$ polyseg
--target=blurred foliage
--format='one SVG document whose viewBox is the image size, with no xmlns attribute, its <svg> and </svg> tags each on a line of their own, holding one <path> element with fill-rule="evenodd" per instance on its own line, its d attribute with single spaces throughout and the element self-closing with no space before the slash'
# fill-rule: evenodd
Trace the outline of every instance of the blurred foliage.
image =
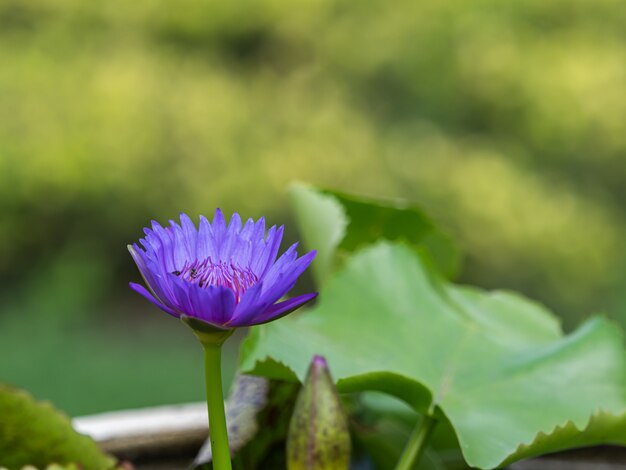
<svg viewBox="0 0 626 470">
<path fill-rule="evenodd" d="M 72 428 L 70 420 L 47 403 L 40 403 L 33 400 L 31 396 L 20 390 L 0 386 L 0 415 L 2 419 L 0 423 L 0 466 L 4 469 L 15 470 L 29 468 L 36 470 L 36 467 L 48 470 L 76 470 L 80 467 L 86 470 L 112 470 L 118 467 L 114 458 L 102 452 L 91 438 L 78 433 Z"/>
<path fill-rule="evenodd" d="M 151 401 L 185 399 L 193 388 L 194 347 L 157 326 L 132 312 L 151 307 L 132 299 L 125 282 L 138 277 L 124 248 L 151 218 L 166 219 L 181 211 L 206 214 L 217 206 L 255 216 L 264 214 L 276 222 L 287 219 L 284 189 L 293 178 L 372 196 L 400 197 L 419 203 L 451 230 L 467 254 L 461 280 L 485 286 L 516 288 L 565 313 L 568 328 L 589 311 L 605 310 L 626 324 L 626 206 L 626 100 L 622 92 L 626 77 L 626 13 L 621 0 L 499 2 L 495 0 L 412 2 L 325 0 L 252 0 L 230 3 L 182 0 L 171 6 L 163 2 L 4 0 L 0 6 L 0 342 L 15 349 L 16 362 L 0 360 L 0 377 L 51 398 L 70 412 L 89 411 L 87 400 L 41 378 L 59 357 L 75 357 L 79 347 L 85 357 L 99 361 L 130 381 L 131 395 L 146 383 L 133 376 L 134 369 L 159 368 L 164 357 L 174 363 L 165 390 L 151 387 Z M 74 275 L 59 286 L 46 277 L 54 270 L 66 271 L 75 258 L 96 277 Z M 90 400 L 96 409 L 136 403 L 103 392 Z M 26 334 L 57 345 L 36 353 L 17 340 Z M 87 366 L 76 365 L 74 381 L 104 387 Z M 149 331 L 142 346 L 133 334 L 119 334 L 121 320 Z M 53 333 L 46 332 L 47 322 L 63 322 Z M 98 323 L 99 331 L 89 330 L 89 321 Z"/>
</svg>

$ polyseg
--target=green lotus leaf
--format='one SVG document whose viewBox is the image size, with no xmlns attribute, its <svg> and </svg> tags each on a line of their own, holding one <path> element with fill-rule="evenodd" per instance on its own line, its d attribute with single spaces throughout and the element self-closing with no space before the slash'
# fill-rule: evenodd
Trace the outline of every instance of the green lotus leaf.
<svg viewBox="0 0 626 470">
<path fill-rule="evenodd" d="M 295 375 L 302 382 L 312 355 L 317 354 L 327 357 L 339 391 L 382 390 L 405 401 L 418 412 L 430 410 L 445 414 L 456 434 L 464 457 L 471 467 L 491 468 L 523 458 L 567 448 L 607 443 L 626 444 L 626 357 L 621 330 L 603 317 L 593 317 L 570 335 L 563 336 L 555 317 L 544 308 L 517 295 L 503 292 L 489 293 L 448 283 L 428 269 L 428 264 L 411 248 L 404 245 L 381 242 L 353 255 L 322 289 L 318 306 L 299 315 L 256 328 L 243 345 L 241 359 L 244 372 L 284 378 Z"/>
</svg>

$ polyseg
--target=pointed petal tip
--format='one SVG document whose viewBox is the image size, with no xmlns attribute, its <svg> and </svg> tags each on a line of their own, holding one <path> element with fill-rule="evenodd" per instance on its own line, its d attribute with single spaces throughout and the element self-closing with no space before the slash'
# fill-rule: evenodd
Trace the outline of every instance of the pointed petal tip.
<svg viewBox="0 0 626 470">
<path fill-rule="evenodd" d="M 315 298 L 319 294 L 316 292 L 297 296 L 276 304 L 267 309 L 264 313 L 254 318 L 253 320 L 242 326 L 252 326 L 273 321 L 288 314 L 301 307 Z"/>
<path fill-rule="evenodd" d="M 237 212 L 233 212 L 229 224 L 229 230 L 233 230 L 237 233 L 241 231 L 242 225 L 242 220 L 240 216 Z"/>
<path fill-rule="evenodd" d="M 134 291 L 138 293 L 147 298 L 149 299 L 147 300 L 153 301 L 152 299 L 156 300 L 152 294 L 142 285 L 137 283 L 131 282 L 129 282 L 129 287 Z"/>
<path fill-rule="evenodd" d="M 181 212 L 179 216 L 181 222 L 181 226 L 185 227 L 186 226 L 188 227 L 190 231 L 197 231 L 195 220 L 185 213 Z"/>
<path fill-rule="evenodd" d="M 170 308 L 166 306 L 157 299 L 155 298 L 153 294 L 148 291 L 144 286 L 136 283 L 130 282 L 129 287 L 134 291 L 141 295 L 156 306 L 165 312 L 175 317 L 179 317 L 179 314 Z"/>
<path fill-rule="evenodd" d="M 295 298 L 299 299 L 298 305 L 297 308 L 299 308 L 312 301 L 318 297 L 318 292 L 311 292 L 313 293 L 304 294 L 297 297 Z"/>
<path fill-rule="evenodd" d="M 319 293 L 317 292 L 311 292 L 313 293 L 305 294 L 304 294 L 298 297 L 302 298 L 302 303 L 299 305 L 301 306 L 312 301 L 313 300 L 318 297 Z"/>
<path fill-rule="evenodd" d="M 226 228 L 226 221 L 223 213 L 221 209 L 220 208 L 216 208 L 213 219 L 212 226 L 215 230 L 217 228 L 220 230 L 225 230 Z"/>
</svg>

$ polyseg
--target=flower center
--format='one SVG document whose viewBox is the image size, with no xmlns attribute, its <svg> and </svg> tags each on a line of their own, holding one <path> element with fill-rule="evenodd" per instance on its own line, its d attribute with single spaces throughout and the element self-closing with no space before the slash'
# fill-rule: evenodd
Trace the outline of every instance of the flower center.
<svg viewBox="0 0 626 470">
<path fill-rule="evenodd" d="M 246 290 L 258 282 L 258 277 L 248 268 L 243 268 L 232 263 L 222 262 L 214 263 L 208 258 L 202 261 L 196 260 L 192 262 L 186 262 L 181 270 L 172 272 L 172 273 L 184 281 L 196 284 L 200 287 L 217 286 L 222 286 L 231 289 L 235 295 L 236 301 L 238 303 Z"/>
</svg>

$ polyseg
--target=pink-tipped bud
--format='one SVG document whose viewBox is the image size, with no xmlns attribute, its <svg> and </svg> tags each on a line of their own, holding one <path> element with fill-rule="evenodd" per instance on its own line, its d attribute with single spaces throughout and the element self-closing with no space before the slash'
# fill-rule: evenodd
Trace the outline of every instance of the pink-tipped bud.
<svg viewBox="0 0 626 470">
<path fill-rule="evenodd" d="M 341 405 L 340 399 L 333 382 L 325 358 L 321 356 L 315 356 L 312 361 L 304 384 L 298 396 L 290 424 L 287 443 L 288 470 L 348 470 L 350 458 L 350 437 L 346 417 Z"/>
</svg>

